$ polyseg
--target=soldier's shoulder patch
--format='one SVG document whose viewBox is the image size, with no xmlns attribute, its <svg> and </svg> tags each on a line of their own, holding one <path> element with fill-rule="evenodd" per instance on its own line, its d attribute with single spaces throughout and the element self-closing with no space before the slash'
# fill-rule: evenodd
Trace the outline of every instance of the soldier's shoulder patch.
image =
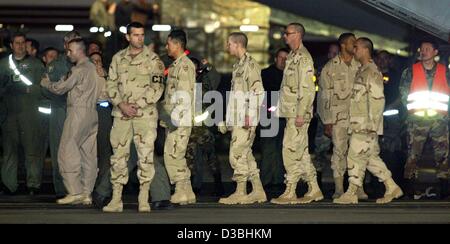
<svg viewBox="0 0 450 244">
<path fill-rule="evenodd" d="M 164 65 L 162 61 L 159 61 L 157 65 L 158 69 L 163 70 L 165 69 Z"/>
<path fill-rule="evenodd" d="M 186 73 L 189 69 L 189 66 L 187 64 L 184 64 L 183 63 L 182 68 Z"/>
</svg>

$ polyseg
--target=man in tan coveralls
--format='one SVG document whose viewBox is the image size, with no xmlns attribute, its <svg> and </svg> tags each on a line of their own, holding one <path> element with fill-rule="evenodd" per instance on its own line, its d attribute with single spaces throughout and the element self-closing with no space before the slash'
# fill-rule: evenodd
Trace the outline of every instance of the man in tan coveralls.
<svg viewBox="0 0 450 244">
<path fill-rule="evenodd" d="M 303 25 L 296 23 L 292 23 L 287 26 L 284 38 L 291 51 L 287 59 L 280 91 L 280 96 L 278 110 L 278 116 L 286 118 L 287 122 L 283 140 L 283 159 L 286 172 L 286 191 L 279 197 L 274 199 L 270 202 L 277 204 L 303 204 L 322 200 L 323 196 L 317 182 L 316 170 L 311 161 L 310 155 L 308 151 L 308 129 L 312 116 L 315 93 L 315 85 L 313 80 L 314 70 L 312 57 L 302 42 L 305 32 Z M 308 191 L 303 198 L 298 199 L 296 193 L 297 182 L 301 179 L 308 183 Z"/>
<path fill-rule="evenodd" d="M 57 204 L 78 204 L 80 203 L 88 205 L 92 204 L 91 194 L 94 187 L 97 174 L 97 149 L 96 145 L 97 127 L 98 120 L 96 108 L 97 99 L 100 94 L 100 86 L 98 77 L 95 66 L 86 55 L 86 45 L 82 39 L 74 39 L 69 42 L 68 55 L 71 61 L 77 64 L 71 70 L 69 77 L 58 82 L 51 82 L 47 77 L 41 80 L 41 86 L 56 94 L 61 95 L 68 92 L 67 101 L 67 114 L 59 147 L 58 156 L 59 167 L 68 195 L 61 199 L 57 200 Z"/>
<path fill-rule="evenodd" d="M 377 67 L 372 60 L 373 44 L 370 39 L 362 37 L 358 39 L 355 44 L 355 57 L 362 65 L 356 74 L 350 102 L 350 142 L 348 156 L 347 156 L 349 179 L 350 184 L 348 190 L 338 198 L 334 199 L 333 203 L 344 204 L 354 204 L 358 203 L 357 189 L 362 187 L 365 174 L 366 168 L 383 182 L 386 188 L 385 194 L 383 198 L 377 199 L 377 203 L 382 204 L 391 202 L 394 198 L 398 198 L 402 196 L 403 192 L 393 180 L 390 172 L 379 156 L 380 151 L 378 141 L 378 136 L 382 135 L 383 129 L 384 91 L 383 78 Z"/>
<path fill-rule="evenodd" d="M 259 170 L 252 152 L 252 147 L 259 119 L 259 110 L 264 98 L 264 89 L 261 76 L 261 70 L 258 64 L 250 55 L 247 51 L 247 45 L 248 41 L 247 36 L 243 33 L 236 32 L 229 35 L 227 46 L 230 55 L 237 57 L 239 60 L 233 67 L 231 90 L 230 98 L 227 106 L 226 127 L 231 128 L 232 132 L 230 147 L 229 160 L 234 172 L 232 180 L 237 182 L 237 187 L 235 192 L 228 197 L 219 199 L 219 203 L 228 204 L 245 204 L 260 203 L 268 201 L 260 179 Z M 248 179 L 251 181 L 253 190 L 249 195 L 246 189 Z M 221 129 L 221 132 L 226 132 L 226 130 Z M 225 128 L 223 126 L 218 128 Z"/>
<path fill-rule="evenodd" d="M 195 66 L 184 52 L 186 48 L 187 40 L 185 32 L 181 30 L 174 30 L 168 36 L 166 47 L 168 55 L 175 60 L 169 67 L 164 100 L 162 103 L 164 112 L 170 116 L 172 124 L 178 128 L 168 132 L 164 147 L 164 160 L 171 184 L 176 184 L 175 192 L 171 197 L 170 202 L 183 205 L 196 202 L 196 197 L 192 189 L 190 178 L 191 174 L 186 161 L 186 151 L 193 124 L 194 112 L 194 100 L 196 75 Z"/>
<path fill-rule="evenodd" d="M 335 185 L 335 192 L 332 199 L 337 198 L 344 193 L 344 175 L 347 169 L 347 158 L 349 138 L 348 130 L 349 124 L 349 111 L 351 94 L 356 73 L 360 65 L 354 58 L 354 44 L 356 40 L 354 33 L 343 33 L 338 40 L 340 47 L 340 51 L 338 55 L 330 60 L 324 67 L 321 73 L 319 84 L 319 89 L 317 105 L 317 109 L 324 126 L 324 134 L 332 138 L 333 144 L 333 154 L 331 160 L 331 164 Z M 361 186 L 359 189 L 359 199 L 368 199 Z"/>
<path fill-rule="evenodd" d="M 154 174 L 154 144 L 157 134 L 157 125 L 158 115 L 156 104 L 164 91 L 164 87 L 162 83 L 164 68 L 163 64 L 157 55 L 144 46 L 144 26 L 136 21 L 127 26 L 127 33 L 126 37 L 130 44 L 128 48 L 122 50 L 114 55 L 110 68 L 107 83 L 107 91 L 114 106 L 113 110 L 114 122 L 110 137 L 113 153 L 111 160 L 111 181 L 113 188 L 113 194 L 111 202 L 103 208 L 104 212 L 123 212 L 122 193 L 123 185 L 128 183 L 128 173 L 127 164 L 130 154 L 130 146 L 133 139 L 139 158 L 137 175 L 140 183 L 140 189 L 138 199 L 138 212 L 150 212 L 150 206 L 148 202 L 149 190 Z"/>
</svg>

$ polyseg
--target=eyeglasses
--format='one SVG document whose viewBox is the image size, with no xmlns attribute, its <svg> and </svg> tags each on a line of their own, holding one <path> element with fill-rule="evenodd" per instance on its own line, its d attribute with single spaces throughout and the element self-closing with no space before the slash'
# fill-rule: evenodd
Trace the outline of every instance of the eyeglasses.
<svg viewBox="0 0 450 244">
<path fill-rule="evenodd" d="M 300 32 L 282 32 L 283 35 L 289 36 L 289 35 L 298 33 Z"/>
</svg>

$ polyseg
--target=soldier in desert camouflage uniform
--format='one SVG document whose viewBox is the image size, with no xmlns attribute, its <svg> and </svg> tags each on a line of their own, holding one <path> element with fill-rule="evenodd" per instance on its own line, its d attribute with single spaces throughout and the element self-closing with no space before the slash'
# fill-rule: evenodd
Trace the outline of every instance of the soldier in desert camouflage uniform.
<svg viewBox="0 0 450 244">
<path fill-rule="evenodd" d="M 296 23 L 292 23 L 287 26 L 284 36 L 286 42 L 292 50 L 287 59 L 280 91 L 280 96 L 278 110 L 279 116 L 286 118 L 287 122 L 284 134 L 283 143 L 283 161 L 286 171 L 286 191 L 280 196 L 270 202 L 277 204 L 300 204 L 309 203 L 313 201 L 319 201 L 323 199 L 323 195 L 318 185 L 317 180 L 316 169 L 312 163 L 308 149 L 308 128 L 312 117 L 313 107 L 313 102 L 315 95 L 315 86 L 313 78 L 314 74 L 313 60 L 310 54 L 303 44 L 303 39 L 305 32 L 303 25 Z M 296 192 L 297 183 L 301 179 L 308 183 L 308 191 L 303 198 L 298 199 Z"/>
<path fill-rule="evenodd" d="M 139 212 L 150 212 L 150 207 L 148 203 L 149 188 L 154 175 L 154 144 L 157 134 L 157 125 L 158 115 L 156 104 L 165 89 L 162 83 L 164 71 L 164 66 L 159 57 L 144 45 L 144 28 L 141 24 L 133 22 L 127 28 L 127 39 L 130 43 L 129 47 L 118 52 L 113 58 L 110 68 L 107 83 L 107 91 L 113 105 L 114 124 L 111 133 L 111 144 L 113 148 L 113 155 L 111 159 L 111 182 L 113 186 L 113 194 L 111 202 L 102 209 L 106 212 L 122 212 L 123 206 L 121 198 L 123 186 L 128 182 L 127 162 L 129 158 L 131 141 L 133 140 L 137 150 L 139 161 L 137 174 L 140 182 L 139 200 Z"/>
<path fill-rule="evenodd" d="M 373 44 L 368 38 L 360 38 L 356 41 L 355 48 L 355 57 L 362 65 L 357 72 L 354 83 L 350 103 L 350 130 L 350 142 L 348 156 L 347 156 L 349 179 L 350 184 L 348 190 L 338 198 L 334 199 L 334 203 L 343 204 L 354 204 L 358 203 L 357 190 L 362 186 L 366 170 L 367 169 L 384 183 L 386 188 L 385 194 L 383 198 L 377 199 L 377 203 L 382 204 L 391 202 L 394 198 L 398 198 L 403 195 L 402 191 L 393 180 L 390 172 L 379 156 L 380 151 L 378 141 L 378 135 L 382 135 L 383 125 L 384 96 L 382 76 L 377 67 L 372 60 Z"/>
<path fill-rule="evenodd" d="M 267 199 L 260 179 L 259 170 L 251 149 L 256 135 L 256 129 L 259 119 L 259 112 L 264 96 L 264 90 L 262 82 L 260 67 L 247 51 L 247 46 L 248 40 L 246 34 L 237 32 L 229 35 L 227 45 L 229 53 L 240 60 L 233 67 L 231 90 L 231 95 L 228 103 L 226 116 L 227 126 L 232 132 L 229 157 L 230 163 L 234 171 L 232 180 L 237 182 L 236 191 L 228 197 L 219 199 L 219 203 L 228 204 L 244 204 L 259 203 L 267 201 Z M 251 181 L 253 191 L 248 195 L 246 189 L 247 181 Z M 225 132 L 222 127 L 221 132 Z"/>
<path fill-rule="evenodd" d="M 333 154 L 331 160 L 331 167 L 333 171 L 333 176 L 335 184 L 335 192 L 332 198 L 336 198 L 344 193 L 344 175 L 347 169 L 347 158 L 349 138 L 348 132 L 349 122 L 349 113 L 350 97 L 356 73 L 360 65 L 353 57 L 354 43 L 356 39 L 353 33 L 344 33 L 339 37 L 340 53 L 326 64 L 321 73 L 319 85 L 320 87 L 318 97 L 318 112 L 324 125 L 324 133 L 332 138 L 333 144 Z M 368 199 L 361 186 L 359 196 L 360 199 Z"/>
<path fill-rule="evenodd" d="M 191 173 L 187 165 L 186 158 L 187 145 L 191 134 L 193 123 L 193 119 L 195 111 L 194 107 L 195 95 L 195 67 L 191 60 L 186 56 L 185 52 L 187 41 L 186 33 L 181 30 L 174 30 L 168 35 L 166 47 L 169 56 L 175 60 L 169 67 L 165 93 L 162 103 L 164 113 L 170 116 L 170 121 L 162 121 L 164 126 L 170 126 L 166 123 L 172 123 L 172 128 L 167 134 L 164 149 L 164 160 L 171 184 L 176 184 L 175 192 L 171 197 L 170 202 L 182 205 L 196 203 L 196 197 L 193 191 L 190 179 Z"/>
</svg>

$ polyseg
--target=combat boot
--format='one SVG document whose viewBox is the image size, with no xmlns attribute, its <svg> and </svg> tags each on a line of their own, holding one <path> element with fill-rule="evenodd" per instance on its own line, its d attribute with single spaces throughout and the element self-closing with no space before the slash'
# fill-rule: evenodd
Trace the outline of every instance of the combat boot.
<svg viewBox="0 0 450 244">
<path fill-rule="evenodd" d="M 335 178 L 334 179 L 335 187 L 335 191 L 332 197 L 334 199 L 339 198 L 343 193 L 344 195 L 344 178 L 342 177 L 337 177 Z"/>
<path fill-rule="evenodd" d="M 92 205 L 92 198 L 90 194 L 85 194 L 84 197 L 83 201 L 82 199 L 82 204 L 85 205 Z"/>
<path fill-rule="evenodd" d="M 240 204 L 246 201 L 248 201 L 247 189 L 246 188 L 247 182 L 245 181 L 241 181 L 243 182 L 237 182 L 237 184 L 236 191 L 232 194 L 226 198 L 220 198 L 218 203 L 230 205 Z"/>
<path fill-rule="evenodd" d="M 298 203 L 301 204 L 305 204 L 310 203 L 314 201 L 319 201 L 324 199 L 323 195 L 318 185 L 316 178 L 314 178 L 314 179 L 308 182 L 307 181 L 308 187 L 308 192 L 302 198 L 298 199 Z"/>
<path fill-rule="evenodd" d="M 365 192 L 363 187 L 359 187 L 357 191 L 357 194 L 358 200 L 366 200 L 368 199 L 368 195 Z"/>
<path fill-rule="evenodd" d="M 340 204 L 357 204 L 358 202 L 357 191 L 359 187 L 357 185 L 350 183 L 348 190 L 342 195 L 340 197 L 333 200 L 333 203 Z"/>
<path fill-rule="evenodd" d="M 376 203 L 379 204 L 385 204 L 390 202 L 394 199 L 397 199 L 404 195 L 400 187 L 394 182 L 392 178 L 389 178 L 383 182 L 385 186 L 386 190 L 384 195 L 383 198 L 380 198 L 376 200 Z"/>
<path fill-rule="evenodd" d="M 243 204 L 262 203 L 267 201 L 267 199 L 266 194 L 264 190 L 260 179 L 259 176 L 251 180 L 252 186 L 252 191 L 249 195 L 248 193 L 247 199 L 243 202 Z"/>
<path fill-rule="evenodd" d="M 171 203 L 183 205 L 191 204 L 196 202 L 196 198 L 194 192 L 193 192 L 190 180 L 184 180 L 176 182 L 175 192 L 171 197 L 170 202 L 171 200 Z"/>
<path fill-rule="evenodd" d="M 150 183 L 148 182 L 144 183 L 143 182 L 140 186 L 140 189 L 138 197 L 138 211 L 141 212 L 150 212 L 151 210 L 148 200 L 149 196 L 149 191 Z"/>
<path fill-rule="evenodd" d="M 298 183 L 287 183 L 286 186 L 285 192 L 280 196 L 277 198 L 273 198 L 271 201 L 271 203 L 276 204 L 280 204 L 284 205 L 289 204 L 294 204 L 298 203 L 298 200 L 296 192 L 297 184 Z"/>
<path fill-rule="evenodd" d="M 192 188 L 191 182 L 189 181 L 185 182 L 185 185 L 186 183 L 185 187 L 187 191 L 187 193 L 188 203 L 186 204 L 191 204 L 196 203 L 196 196 Z"/>
<path fill-rule="evenodd" d="M 112 198 L 110 202 L 107 206 L 103 207 L 103 212 L 122 212 L 123 210 L 122 193 L 123 185 L 121 184 L 114 184 L 113 187 L 113 194 Z"/>
<path fill-rule="evenodd" d="M 57 204 L 64 205 L 72 205 L 81 204 L 85 198 L 85 195 L 81 194 L 73 195 L 71 195 L 70 194 L 65 197 L 57 200 Z"/>
</svg>

